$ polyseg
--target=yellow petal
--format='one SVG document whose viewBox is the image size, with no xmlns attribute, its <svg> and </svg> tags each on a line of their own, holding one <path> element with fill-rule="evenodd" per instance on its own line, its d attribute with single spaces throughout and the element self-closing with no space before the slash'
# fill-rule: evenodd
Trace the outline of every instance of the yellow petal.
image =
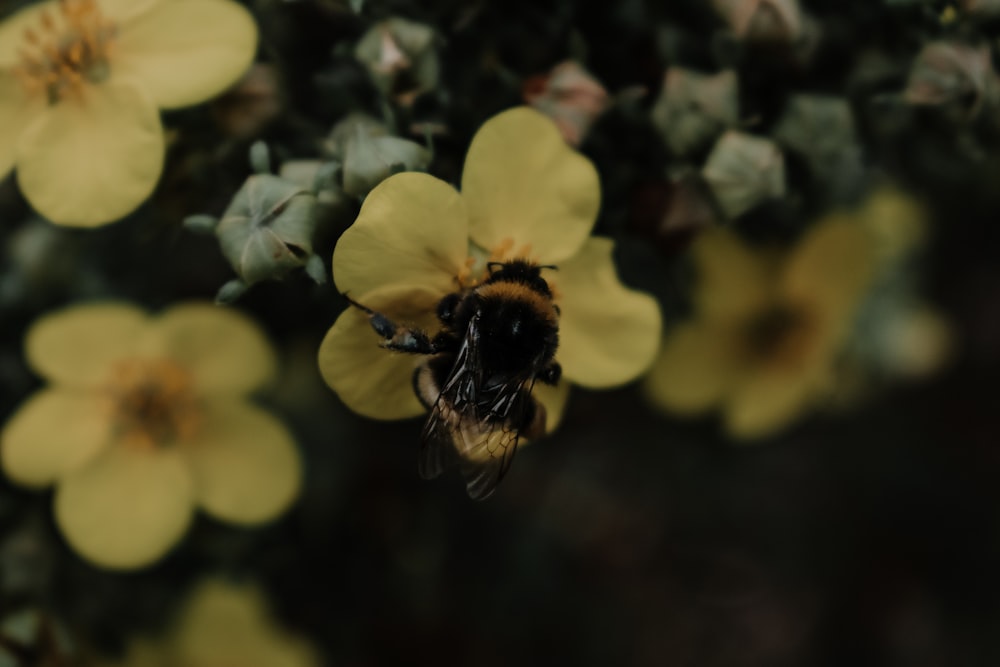
<svg viewBox="0 0 1000 667">
<path fill-rule="evenodd" d="M 747 377 L 732 395 L 725 409 L 725 426 L 731 436 L 741 439 L 757 439 L 772 435 L 795 419 L 808 405 L 815 395 L 815 375 L 805 372 L 794 373 L 756 372 Z"/>
<path fill-rule="evenodd" d="M 265 411 L 246 402 L 225 399 L 206 402 L 202 421 L 196 435 L 179 443 L 179 449 L 189 463 L 195 481 L 195 492 L 199 505 L 208 513 L 221 520 L 244 524 L 262 523 L 274 518 L 285 511 L 298 494 L 301 484 L 301 462 L 292 436 L 279 420 Z"/>
<path fill-rule="evenodd" d="M 117 220 L 137 208 L 152 192 L 161 173 L 164 157 L 164 139 L 158 112 L 150 99 L 136 87 L 109 83 L 85 88 L 83 101 L 68 99 L 48 108 L 23 134 L 17 150 L 17 180 L 26 198 L 38 212 L 53 222 L 70 226 L 93 227 Z"/>
<path fill-rule="evenodd" d="M 46 110 L 40 96 L 28 96 L 23 92 L 22 84 L 8 73 L 0 69 L 0 181 L 4 178 L 14 165 L 17 145 L 21 136 L 33 120 Z M 0 43 L 2 43 L 2 35 L 0 35 Z"/>
<path fill-rule="evenodd" d="M 422 414 L 425 410 L 414 393 L 412 378 L 416 366 L 425 357 L 386 350 L 380 347 L 381 338 L 372 330 L 367 315 L 351 306 L 341 314 L 322 342 L 319 352 L 319 367 L 324 380 L 350 409 L 367 417 L 387 420 L 408 418 Z M 358 297 L 359 302 L 390 317 L 398 324 L 420 327 L 430 334 L 436 328 L 434 312 L 442 294 L 418 288 L 387 288 Z"/>
<path fill-rule="evenodd" d="M 68 472 L 82 466 L 103 450 L 111 438 L 111 424 L 109 408 L 96 394 L 79 392 L 56 388 L 39 391 L 20 407 L 8 421 L 0 434 L 0 452 L 5 473 L 13 480 L 22 485 L 39 487 L 51 484 Z"/>
<path fill-rule="evenodd" d="M 559 263 L 575 254 L 587 239 L 596 219 L 600 204 L 600 185 L 597 172 L 590 160 L 568 147 L 555 124 L 541 113 L 526 106 L 504 112 L 488 120 L 474 136 L 466 158 L 462 179 L 462 192 L 469 214 L 471 239 L 489 251 L 512 239 L 514 252 L 519 252 L 523 246 L 530 246 L 529 256 L 543 263 Z"/>
<path fill-rule="evenodd" d="M 149 565 L 165 554 L 182 536 L 188 527 L 194 509 L 194 493 L 192 481 L 183 459 L 178 452 L 168 449 L 144 449 L 119 442 L 112 445 L 100 456 L 86 466 L 73 472 L 60 482 L 55 499 L 56 520 L 67 541 L 83 557 L 99 566 L 117 569 L 130 569 Z"/>
<path fill-rule="evenodd" d="M 449 184 L 426 174 L 408 172 L 395 175 L 382 182 L 369 193 L 354 224 L 345 231 L 337 243 L 333 257 L 333 276 L 338 289 L 355 297 L 386 286 L 423 286 L 445 293 L 456 289 L 455 278 L 463 268 L 468 254 L 468 224 L 463 200 Z"/>
<path fill-rule="evenodd" d="M 628 382 L 638 377 L 652 364 L 659 346 L 662 322 L 659 307 L 652 297 L 624 286 L 618 278 L 612 257 L 613 241 L 591 237 L 574 257 L 562 263 L 549 278 L 557 293 L 557 303 L 562 310 L 559 335 L 560 339 L 557 360 L 562 364 L 565 377 L 577 384 L 589 387 L 610 387 Z"/>
<path fill-rule="evenodd" d="M 106 381 L 115 362 L 133 354 L 149 327 L 149 320 L 144 312 L 132 306 L 119 303 L 95 303 L 72 306 L 45 316 L 36 321 L 27 333 L 25 348 L 28 362 L 37 373 L 56 383 L 77 387 L 95 387 Z"/>
<path fill-rule="evenodd" d="M 232 585 L 219 581 L 209 580 L 200 585 L 193 594 L 176 632 L 176 639 L 172 644 L 174 665 L 238 665 L 242 667 L 312 667 L 320 663 L 312 648 L 304 641 L 285 632 L 273 623 L 262 595 L 253 587 Z"/>
<path fill-rule="evenodd" d="M 40 27 L 42 11 L 46 10 L 54 15 L 57 11 L 57 6 L 55 2 L 41 2 L 28 6 L 0 21 L 0 71 L 20 63 L 21 59 L 20 51 L 27 45 L 25 31 L 29 29 L 36 30 Z"/>
<path fill-rule="evenodd" d="M 226 393 L 231 394 L 248 393 L 263 386 L 275 376 L 277 364 L 273 350 L 264 333 L 254 321 L 237 310 L 205 303 L 189 303 L 172 307 L 155 320 L 158 350 L 165 357 L 182 365 L 192 374 L 200 394 Z"/>
<path fill-rule="evenodd" d="M 874 268 L 874 247 L 871 236 L 863 227 L 848 217 L 830 216 L 812 228 L 796 249 L 785 270 L 782 287 L 787 298 L 797 303 L 810 305 L 813 313 L 822 318 L 822 326 L 839 328 L 849 325 L 862 294 L 871 282 Z"/>
<path fill-rule="evenodd" d="M 115 23 L 119 30 L 125 24 L 135 19 L 140 15 L 150 10 L 157 5 L 170 0 L 97 0 L 98 4 L 103 15 L 106 19 Z"/>
<path fill-rule="evenodd" d="M 717 228 L 704 232 L 693 245 L 692 249 L 697 271 L 697 285 L 693 296 L 696 309 L 701 316 L 708 320 L 732 321 L 742 319 L 766 306 L 776 295 L 776 258 L 765 252 L 752 250 L 731 232 Z"/>
<path fill-rule="evenodd" d="M 741 375 L 745 370 L 739 362 L 732 335 L 724 329 L 698 322 L 681 324 L 669 332 L 658 357 L 646 379 L 644 390 L 653 403 L 670 412 L 685 415 L 696 415 L 719 405 L 735 386 Z"/>
<path fill-rule="evenodd" d="M 248 69 L 255 55 L 257 43 L 257 27 L 251 14 L 237 3 L 226 0 L 171 0 L 159 2 L 121 26 L 115 45 L 113 76 L 133 79 L 147 91 L 156 105 L 162 108 L 175 108 L 200 103 L 222 92 L 237 81 Z"/>
<path fill-rule="evenodd" d="M 556 386 L 552 386 L 537 382 L 532 391 L 532 395 L 546 408 L 546 433 L 553 433 L 561 423 L 570 392 L 570 383 L 562 379 Z"/>
</svg>

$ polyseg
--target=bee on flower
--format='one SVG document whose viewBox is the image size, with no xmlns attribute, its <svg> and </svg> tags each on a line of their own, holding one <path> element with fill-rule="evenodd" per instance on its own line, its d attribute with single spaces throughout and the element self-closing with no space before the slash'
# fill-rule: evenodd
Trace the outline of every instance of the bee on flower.
<svg viewBox="0 0 1000 667">
<path fill-rule="evenodd" d="M 600 185 L 593 164 L 566 145 L 555 124 L 535 110 L 515 107 L 488 120 L 473 139 L 466 158 L 460 192 L 439 179 L 420 173 L 400 173 L 380 183 L 366 198 L 357 220 L 342 236 L 333 255 L 333 276 L 338 289 L 359 306 L 344 310 L 320 346 L 319 363 L 324 379 L 353 411 L 376 419 L 403 419 L 431 411 L 424 436 L 421 471 L 426 477 L 438 474 L 451 458 L 462 468 L 472 497 L 489 496 L 507 469 L 521 435 L 537 436 L 554 429 L 560 419 L 571 383 L 593 388 L 613 387 L 634 380 L 652 363 L 659 342 L 660 312 L 654 299 L 621 284 L 612 259 L 613 241 L 589 236 L 600 205 Z"/>
</svg>

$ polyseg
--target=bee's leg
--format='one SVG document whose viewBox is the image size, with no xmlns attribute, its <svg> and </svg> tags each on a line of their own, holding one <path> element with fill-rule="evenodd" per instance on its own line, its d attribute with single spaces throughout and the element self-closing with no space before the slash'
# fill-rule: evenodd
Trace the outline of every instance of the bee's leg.
<svg viewBox="0 0 1000 667">
<path fill-rule="evenodd" d="M 553 386 L 557 384 L 561 377 L 561 365 L 553 361 L 538 374 L 537 379 L 546 384 Z"/>
<path fill-rule="evenodd" d="M 403 327 L 395 323 L 386 316 L 355 301 L 344 295 L 347 300 L 354 306 L 365 312 L 374 331 L 383 338 L 381 346 L 390 350 L 408 353 L 430 355 L 438 352 L 433 342 L 427 333 L 419 329 Z"/>
</svg>

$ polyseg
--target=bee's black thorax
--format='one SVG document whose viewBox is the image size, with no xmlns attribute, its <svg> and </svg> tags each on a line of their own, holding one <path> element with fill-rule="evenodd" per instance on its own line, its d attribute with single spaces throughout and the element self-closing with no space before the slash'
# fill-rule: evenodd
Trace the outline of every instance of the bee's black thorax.
<svg viewBox="0 0 1000 667">
<path fill-rule="evenodd" d="M 558 344 L 558 312 L 552 300 L 552 293 L 538 266 L 522 261 L 504 263 L 479 286 L 465 293 L 445 296 L 437 310 L 445 326 L 442 336 L 453 336 L 456 344 L 472 330 L 476 331 L 478 354 L 477 364 L 485 377 L 497 383 L 508 382 L 516 378 L 536 375 L 553 360 Z M 447 375 L 447 361 L 442 360 L 438 374 Z M 469 330 L 474 319 L 475 327 Z"/>
</svg>

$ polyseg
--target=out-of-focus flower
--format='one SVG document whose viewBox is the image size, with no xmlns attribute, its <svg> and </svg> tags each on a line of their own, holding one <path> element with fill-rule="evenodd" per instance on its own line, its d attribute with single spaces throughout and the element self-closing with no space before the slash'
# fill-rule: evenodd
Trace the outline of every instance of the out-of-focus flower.
<svg viewBox="0 0 1000 667">
<path fill-rule="evenodd" d="M 613 242 L 589 236 L 600 204 L 599 180 L 591 162 L 568 147 L 552 121 L 530 108 L 515 108 L 488 120 L 473 138 L 464 166 L 461 195 L 445 182 L 425 174 L 409 173 L 392 176 L 370 192 L 355 223 L 343 234 L 334 252 L 333 271 L 338 290 L 394 319 L 435 331 L 440 327 L 435 314 L 438 302 L 446 295 L 475 284 L 487 275 L 485 262 L 522 258 L 558 266 L 558 271 L 546 275 L 561 310 L 557 358 L 565 379 L 555 388 L 535 384 L 534 395 L 546 404 L 549 430 L 558 422 L 568 391 L 568 382 L 590 387 L 609 387 L 633 380 L 649 366 L 656 352 L 661 324 L 658 306 L 650 296 L 627 289 L 618 279 L 612 258 Z M 342 313 L 321 344 L 318 364 L 325 380 L 352 410 L 375 419 L 399 419 L 419 415 L 425 410 L 413 392 L 411 378 L 418 358 L 382 350 L 364 312 L 351 308 Z"/>
<path fill-rule="evenodd" d="M 6 174 L 16 163 L 18 184 L 34 209 L 58 224 L 91 227 L 111 222 L 131 212 L 152 193 L 162 170 L 165 147 L 158 109 L 184 107 L 207 100 L 235 82 L 246 70 L 255 54 L 257 31 L 252 16 L 238 4 L 227 0 L 153 0 L 141 2 L 116 2 L 92 0 L 51 0 L 28 7 L 0 23 L 0 174 Z"/>
<path fill-rule="evenodd" d="M 797 0 L 712 0 L 713 5 L 718 13 L 727 23 L 737 38 L 742 41 L 757 42 L 794 42 L 801 36 L 803 28 L 803 17 Z"/>
<path fill-rule="evenodd" d="M 434 46 L 435 34 L 432 27 L 409 20 L 395 17 L 376 24 L 366 32 L 356 46 L 354 53 L 356 59 L 365 65 L 377 87 L 386 95 L 403 104 L 411 104 L 420 93 L 434 89 L 437 85 L 439 76 L 439 60 Z"/>
<path fill-rule="evenodd" d="M 914 273 L 914 260 L 922 250 L 927 236 L 926 213 L 916 201 L 897 190 L 884 188 L 873 193 L 858 216 L 859 220 L 872 235 L 879 271 L 859 319 L 858 332 L 853 339 L 847 356 L 856 376 L 873 386 L 881 380 L 914 379 L 928 376 L 942 367 L 950 359 L 954 344 L 951 328 L 947 320 L 933 308 L 918 298 Z M 853 398 L 850 391 L 842 393 L 845 399 Z M 864 385 L 852 389 L 864 390 Z"/>
<path fill-rule="evenodd" d="M 943 107 L 966 120 L 976 117 L 985 105 L 993 109 L 1000 100 L 1000 82 L 993 68 L 989 45 L 976 46 L 954 42 L 939 41 L 927 44 L 916 57 L 902 98 L 912 105 Z"/>
<path fill-rule="evenodd" d="M 229 136 L 239 139 L 246 139 L 258 136 L 263 128 L 280 115 L 285 104 L 278 68 L 271 64 L 258 63 L 251 66 L 243 78 L 229 91 L 213 104 L 213 113 L 221 129 Z"/>
<path fill-rule="evenodd" d="M 171 629 L 159 639 L 141 638 L 132 641 L 122 661 L 93 661 L 87 664 L 91 667 L 317 667 L 323 663 L 316 649 L 305 640 L 280 627 L 271 617 L 264 597 L 255 587 L 208 580 L 200 585 L 193 593 Z"/>
<path fill-rule="evenodd" d="M 771 435 L 825 396 L 834 384 L 834 361 L 851 331 L 861 300 L 871 283 L 877 255 L 869 232 L 852 217 L 837 214 L 819 221 L 806 235 L 795 250 L 785 255 L 748 247 L 733 234 L 718 227 L 703 234 L 692 247 L 699 276 L 694 298 L 695 315 L 669 332 L 661 354 L 649 376 L 645 389 L 652 402 L 665 410 L 685 416 L 722 408 L 726 429 L 733 437 L 750 439 Z"/>
<path fill-rule="evenodd" d="M 106 303 L 75 306 L 42 318 L 27 332 L 26 357 L 33 369 L 51 382 L 20 407 L 0 432 L 0 455 L 5 473 L 17 483 L 31 487 L 55 486 L 55 521 L 78 554 L 101 567 L 126 569 L 146 566 L 161 557 L 184 535 L 197 505 L 219 520 L 249 525 L 270 521 L 284 511 L 299 493 L 301 470 L 295 442 L 280 421 L 244 398 L 272 378 L 276 363 L 269 343 L 254 323 L 236 312 L 204 304 L 178 305 L 153 318 L 131 305 Z"/>
<path fill-rule="evenodd" d="M 567 142 L 578 147 L 595 121 L 609 106 L 608 94 L 603 86 L 575 61 L 563 61 L 546 74 L 531 78 L 522 86 L 522 95 L 525 102 L 542 112 L 554 121 Z"/>
<path fill-rule="evenodd" d="M 318 283 L 325 282 L 325 270 L 320 259 L 312 252 L 312 239 L 317 220 L 315 194 L 297 184 L 268 173 L 259 173 L 249 177 L 235 196 L 220 220 L 205 215 L 191 216 L 184 222 L 187 227 L 200 232 L 214 231 L 219 240 L 222 252 L 240 277 L 222 286 L 217 296 L 219 302 L 226 303 L 234 301 L 251 285 L 266 280 L 281 280 L 294 270 L 303 269 Z M 263 152 L 262 162 L 268 162 L 266 146 L 260 142 L 254 146 Z"/>
<path fill-rule="evenodd" d="M 720 137 L 702 169 L 702 175 L 709 185 L 724 215 L 732 219 L 768 200 L 782 197 L 785 192 L 785 175 L 783 155 L 777 145 L 771 140 L 730 130 Z"/>
<path fill-rule="evenodd" d="M 726 129 L 738 123 L 738 78 L 734 70 L 725 70 L 712 75 L 702 74 L 685 68 L 671 67 L 666 73 L 662 90 L 651 112 L 651 117 L 670 149 L 679 156 L 685 156 L 705 148 Z"/>
</svg>

